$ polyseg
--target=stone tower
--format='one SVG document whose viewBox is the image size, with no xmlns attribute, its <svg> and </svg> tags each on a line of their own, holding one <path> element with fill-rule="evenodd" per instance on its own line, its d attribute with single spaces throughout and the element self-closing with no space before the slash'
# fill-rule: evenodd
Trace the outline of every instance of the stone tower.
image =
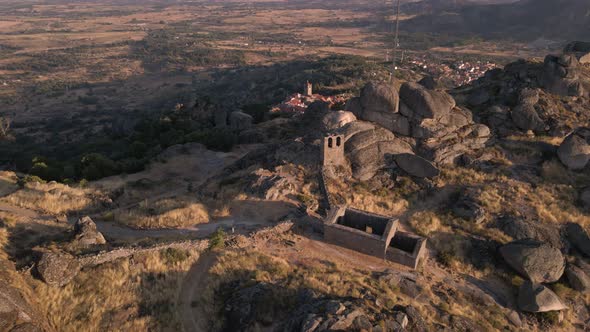
<svg viewBox="0 0 590 332">
<path fill-rule="evenodd" d="M 304 88 L 304 92 L 306 96 L 312 96 L 313 92 L 313 88 L 312 83 L 311 84 L 308 80 L 305 84 Z"/>
<path fill-rule="evenodd" d="M 322 147 L 322 167 L 331 166 L 342 166 L 346 164 L 346 160 L 344 152 L 344 141 L 342 136 L 336 135 L 331 135 L 324 137 Z"/>
</svg>

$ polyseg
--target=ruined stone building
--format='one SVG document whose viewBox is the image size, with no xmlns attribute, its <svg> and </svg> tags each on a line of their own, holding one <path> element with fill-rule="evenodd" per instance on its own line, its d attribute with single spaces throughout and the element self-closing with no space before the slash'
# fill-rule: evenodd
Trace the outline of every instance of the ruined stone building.
<svg viewBox="0 0 590 332">
<path fill-rule="evenodd" d="M 398 231 L 398 220 L 383 216 L 342 206 L 331 209 L 324 223 L 324 238 L 326 242 L 354 250 L 369 255 L 381 258 L 415 269 L 420 261 L 424 256 L 426 251 L 426 239 L 410 233 Z"/>
</svg>

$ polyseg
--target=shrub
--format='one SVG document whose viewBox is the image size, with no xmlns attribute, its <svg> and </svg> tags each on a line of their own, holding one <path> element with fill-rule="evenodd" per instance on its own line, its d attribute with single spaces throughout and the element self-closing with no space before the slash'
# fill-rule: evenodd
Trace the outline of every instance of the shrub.
<svg viewBox="0 0 590 332">
<path fill-rule="evenodd" d="M 45 183 L 45 181 L 39 177 L 34 175 L 27 175 L 22 178 L 17 179 L 17 183 L 20 187 L 24 187 L 27 183 L 37 182 L 41 183 Z"/>
<path fill-rule="evenodd" d="M 225 231 L 220 227 L 212 234 L 210 238 L 209 249 L 223 248 L 225 245 Z"/>
<path fill-rule="evenodd" d="M 105 177 L 113 175 L 118 173 L 119 169 L 117 165 L 114 161 L 103 155 L 98 153 L 91 153 L 83 157 L 81 161 L 82 167 L 82 175 L 85 179 L 92 180 L 96 180 Z"/>
<path fill-rule="evenodd" d="M 160 251 L 160 255 L 161 259 L 165 261 L 168 265 L 174 265 L 178 263 L 184 262 L 186 260 L 190 257 L 190 253 L 185 250 L 178 249 L 174 248 L 168 248 Z"/>
</svg>

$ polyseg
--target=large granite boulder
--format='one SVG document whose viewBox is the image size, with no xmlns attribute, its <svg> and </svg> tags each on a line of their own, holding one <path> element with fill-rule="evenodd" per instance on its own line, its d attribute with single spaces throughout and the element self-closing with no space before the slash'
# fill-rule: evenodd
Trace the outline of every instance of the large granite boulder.
<svg viewBox="0 0 590 332">
<path fill-rule="evenodd" d="M 430 90 L 420 84 L 411 82 L 403 83 L 400 89 L 400 97 L 406 106 L 413 111 L 412 113 L 413 117 L 416 117 L 432 119 L 438 119 L 449 113 L 456 106 L 454 99 L 449 95 L 446 92 L 434 90 Z"/>
<path fill-rule="evenodd" d="M 576 223 L 568 223 L 565 228 L 568 239 L 572 245 L 576 248 L 583 254 L 588 257 L 590 257 L 590 238 L 588 234 L 584 228 L 580 225 Z"/>
<path fill-rule="evenodd" d="M 558 281 L 564 273 L 565 267 L 565 258 L 559 250 L 547 244 L 531 239 L 524 239 L 515 241 L 505 245 L 500 248 L 500 253 L 504 259 L 512 268 L 525 277 L 536 283 L 549 283 Z"/>
<path fill-rule="evenodd" d="M 399 105 L 399 96 L 397 90 L 393 84 L 387 83 L 376 83 L 372 82 L 365 85 L 361 91 L 360 97 L 360 101 L 363 111 L 363 117 L 367 117 L 377 113 L 385 113 L 383 114 L 397 113 Z M 368 119 L 364 120 L 373 121 Z"/>
<path fill-rule="evenodd" d="M 515 240 L 533 239 L 537 241 L 547 243 L 556 248 L 566 248 L 568 247 L 560 233 L 560 229 L 554 225 L 548 224 L 543 224 L 537 221 L 529 220 L 520 217 L 508 216 L 501 216 L 497 221 L 497 227 L 507 235 L 511 237 Z"/>
<path fill-rule="evenodd" d="M 330 131 L 341 127 L 347 124 L 358 120 L 352 112 L 346 111 L 334 111 L 328 113 L 324 118 L 322 122 L 326 131 Z"/>
<path fill-rule="evenodd" d="M 590 128 L 583 127 L 578 129 L 568 136 L 567 136 L 558 149 L 557 153 L 559 158 L 563 164 L 572 170 L 580 170 L 586 167 L 586 166 L 590 160 Z"/>
<path fill-rule="evenodd" d="M 581 64 L 590 64 L 590 42 L 574 41 L 566 45 L 564 49 L 564 54 L 571 54 L 575 56 Z"/>
<path fill-rule="evenodd" d="M 42 254 L 42 255 L 36 266 L 37 271 L 41 279 L 51 286 L 58 287 L 62 287 L 69 283 L 77 274 L 80 270 L 81 267 L 78 261 L 72 256 L 66 253 L 56 252 L 47 252 Z"/>
<path fill-rule="evenodd" d="M 361 90 L 361 96 L 359 100 L 360 104 L 360 112 L 358 109 L 356 114 L 359 119 L 375 123 L 397 134 L 406 136 L 410 136 L 410 125 L 408 119 L 402 115 L 398 113 L 399 103 L 399 95 L 393 84 L 379 83 L 369 83 Z M 354 101 L 350 101 L 349 106 L 353 111 L 356 106 Z"/>
<path fill-rule="evenodd" d="M 425 159 L 419 156 L 413 154 L 407 153 L 403 153 L 394 156 L 395 161 L 398 166 L 407 173 L 413 176 L 421 178 L 432 178 L 438 176 L 440 173 L 439 169 L 435 167 L 432 163 Z"/>
<path fill-rule="evenodd" d="M 590 277 L 585 273 L 583 269 L 569 263 L 565 272 L 569 283 L 572 288 L 578 291 L 586 293 L 590 291 Z"/>
<path fill-rule="evenodd" d="M 22 325 L 26 324 L 38 329 L 38 331 L 43 331 L 38 327 L 41 325 L 36 322 L 40 315 L 30 304 L 24 297 L 20 290 L 2 281 L 0 284 L 0 331 L 11 331 Z"/>
<path fill-rule="evenodd" d="M 567 309 L 567 308 L 555 293 L 548 288 L 542 285 L 533 283 L 529 281 L 525 281 L 519 289 L 518 300 L 517 300 L 519 309 L 526 312 L 538 313 L 539 312 L 558 311 Z"/>
<path fill-rule="evenodd" d="M 400 139 L 396 138 L 394 134 L 384 128 L 380 127 L 368 122 L 358 121 L 347 124 L 341 128 L 336 132 L 344 137 L 345 145 L 345 154 L 350 162 L 354 178 L 361 180 L 367 180 L 373 177 L 377 171 L 388 165 L 389 157 L 404 153 L 413 154 L 412 147 L 406 142 Z"/>
<path fill-rule="evenodd" d="M 98 231 L 95 223 L 90 217 L 86 216 L 77 221 L 74 226 L 74 232 L 75 234 L 74 243 L 83 247 L 98 245 L 102 245 L 106 243 L 104 236 Z"/>
</svg>

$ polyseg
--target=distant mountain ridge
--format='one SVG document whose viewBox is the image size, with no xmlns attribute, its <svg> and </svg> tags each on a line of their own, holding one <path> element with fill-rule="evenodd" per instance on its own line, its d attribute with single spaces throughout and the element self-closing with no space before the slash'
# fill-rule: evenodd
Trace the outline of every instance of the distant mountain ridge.
<svg viewBox="0 0 590 332">
<path fill-rule="evenodd" d="M 590 39 L 590 0 L 522 0 L 514 3 L 485 5 L 474 4 L 464 0 L 447 2 L 446 7 L 441 0 L 430 0 L 408 5 L 404 8 L 410 11 L 417 9 L 420 4 L 434 10 L 421 15 L 415 11 L 419 16 L 403 23 L 403 28 L 411 31 L 477 34 L 490 38 L 510 38 L 522 40 L 533 40 L 539 38 L 545 38 L 569 40 L 576 39 Z"/>
</svg>

